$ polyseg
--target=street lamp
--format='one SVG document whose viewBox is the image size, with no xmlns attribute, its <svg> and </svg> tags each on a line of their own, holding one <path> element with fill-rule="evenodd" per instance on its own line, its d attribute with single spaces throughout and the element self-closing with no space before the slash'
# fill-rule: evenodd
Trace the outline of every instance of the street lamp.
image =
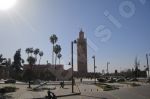
<svg viewBox="0 0 150 99">
<path fill-rule="evenodd" d="M 109 73 L 108 70 L 109 67 L 108 66 L 110 63 L 111 62 L 107 62 L 107 74 Z"/>
<path fill-rule="evenodd" d="M 95 56 L 92 57 L 94 61 L 94 79 L 95 79 L 94 83 L 96 84 L 96 77 L 95 68 L 96 70 L 95 61 Z"/>
<path fill-rule="evenodd" d="M 71 61 L 72 65 L 71 63 L 72 67 L 72 93 L 74 93 L 74 81 L 73 77 L 74 79 L 73 74 L 73 44 L 77 43 L 77 41 L 75 40 L 71 42 Z"/>
<path fill-rule="evenodd" d="M 149 77 L 149 61 L 147 60 L 149 60 L 148 57 L 149 55 L 150 57 L 150 54 L 146 54 L 147 63 L 147 67 L 148 75 L 147 77 Z"/>
</svg>

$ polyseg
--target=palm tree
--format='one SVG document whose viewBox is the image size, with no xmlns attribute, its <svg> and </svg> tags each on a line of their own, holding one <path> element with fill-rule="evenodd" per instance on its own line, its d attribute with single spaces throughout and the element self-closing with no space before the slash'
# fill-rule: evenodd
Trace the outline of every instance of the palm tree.
<svg viewBox="0 0 150 99">
<path fill-rule="evenodd" d="M 6 64 L 7 60 L 7 59 L 2 57 L 4 56 L 1 54 L 0 55 L 0 64 L 1 64 L 5 61 Z"/>
<path fill-rule="evenodd" d="M 32 53 L 34 52 L 34 49 L 33 48 L 29 48 L 29 52 L 31 55 L 32 57 Z"/>
<path fill-rule="evenodd" d="M 54 45 L 57 41 L 58 39 L 56 35 L 54 34 L 50 36 L 50 42 L 51 42 L 53 46 L 52 53 L 52 65 L 54 62 Z"/>
<path fill-rule="evenodd" d="M 134 65 L 135 69 L 135 77 L 138 77 L 139 75 L 138 71 L 139 73 L 140 61 L 138 60 L 138 56 L 137 58 L 136 56 Z"/>
<path fill-rule="evenodd" d="M 27 58 L 27 61 L 31 67 L 32 66 L 35 64 L 36 60 L 34 57 L 31 56 Z"/>
<path fill-rule="evenodd" d="M 41 51 L 39 53 L 40 58 L 39 60 L 39 64 L 40 66 L 41 57 L 42 57 L 44 53 Z"/>
<path fill-rule="evenodd" d="M 34 53 L 36 60 L 37 62 L 37 55 L 38 55 L 40 50 L 37 48 L 36 48 L 33 53 Z"/>
<path fill-rule="evenodd" d="M 61 46 L 57 44 L 54 46 L 54 51 L 56 55 L 55 60 L 55 67 L 56 69 L 56 64 L 58 52 L 59 54 L 61 51 Z"/>
<path fill-rule="evenodd" d="M 1 53 L 0 55 L 0 63 L 2 63 L 3 59 L 3 55 Z"/>
<path fill-rule="evenodd" d="M 33 70 L 32 72 L 33 66 L 36 62 L 36 54 L 36 52 L 37 54 L 39 49 L 34 50 L 33 48 L 28 48 L 27 47 L 26 52 L 28 55 L 27 61 L 29 64 L 30 68 L 26 70 L 28 75 L 29 87 L 30 89 L 31 85 L 30 87 L 31 83 L 30 81 L 31 81 L 33 77 L 32 78 L 33 74 Z M 35 57 L 32 56 L 32 52 L 33 53 L 35 54 Z M 23 63 L 23 60 L 22 61 Z"/>
<path fill-rule="evenodd" d="M 26 71 L 28 71 L 28 75 L 29 85 L 28 84 L 29 88 L 31 88 L 31 81 L 33 77 L 32 78 L 33 74 L 33 70 L 32 72 L 33 66 L 35 64 L 36 60 L 33 56 L 29 56 L 27 59 L 28 64 L 29 62 L 30 67 L 31 68 Z"/>
<path fill-rule="evenodd" d="M 26 50 L 25 50 L 28 55 L 28 58 L 30 53 L 30 48 L 26 48 Z"/>
<path fill-rule="evenodd" d="M 62 56 L 63 55 L 59 53 L 57 56 L 59 60 L 59 65 L 60 63 L 60 59 Z"/>
<path fill-rule="evenodd" d="M 36 58 L 37 56 L 38 55 L 40 50 L 37 48 L 34 50 L 34 54 Z"/>
</svg>

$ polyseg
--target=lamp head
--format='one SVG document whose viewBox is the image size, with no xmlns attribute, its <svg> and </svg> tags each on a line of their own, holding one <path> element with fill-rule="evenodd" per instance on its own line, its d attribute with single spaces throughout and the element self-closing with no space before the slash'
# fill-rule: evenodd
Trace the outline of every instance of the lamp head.
<svg viewBox="0 0 150 99">
<path fill-rule="evenodd" d="M 92 56 L 93 60 L 95 57 L 96 56 Z"/>
<path fill-rule="evenodd" d="M 74 40 L 75 45 L 77 42 L 77 40 Z"/>
<path fill-rule="evenodd" d="M 68 65 L 71 65 L 71 62 L 69 62 Z"/>
</svg>

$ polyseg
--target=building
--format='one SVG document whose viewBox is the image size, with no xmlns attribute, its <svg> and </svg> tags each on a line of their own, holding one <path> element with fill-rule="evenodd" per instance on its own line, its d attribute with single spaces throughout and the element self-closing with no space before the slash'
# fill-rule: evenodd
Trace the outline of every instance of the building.
<svg viewBox="0 0 150 99">
<path fill-rule="evenodd" d="M 59 70 L 63 71 L 64 69 L 64 65 L 58 64 L 60 65 L 56 65 L 56 68 L 54 65 L 48 64 L 42 64 L 38 65 L 33 65 L 32 68 L 34 71 L 39 71 L 52 70 Z M 24 66 L 24 70 L 29 69 L 32 67 L 28 64 L 25 64 Z"/>
<path fill-rule="evenodd" d="M 84 38 L 84 32 L 81 30 L 79 33 L 79 38 L 77 40 L 77 66 L 78 72 L 84 74 L 85 73 L 86 75 L 87 71 L 87 40 L 88 39 Z"/>
<path fill-rule="evenodd" d="M 0 65 L 0 79 L 5 79 L 9 78 L 9 71 L 6 65 Z"/>
<path fill-rule="evenodd" d="M 36 77 L 37 75 L 39 79 L 42 79 L 40 75 L 44 73 L 45 76 L 49 74 L 46 74 L 49 72 L 50 73 L 56 77 L 55 81 L 56 80 L 69 80 L 70 79 L 72 75 L 71 76 L 72 72 L 72 69 L 64 70 L 64 65 L 58 64 L 56 66 L 49 64 L 43 64 L 37 65 L 33 65 L 32 68 L 31 67 L 30 65 L 26 64 L 22 67 L 24 67 L 24 71 L 28 69 L 30 69 L 34 70 L 33 71 L 36 75 Z M 51 79 L 51 77 L 48 78 Z"/>
</svg>

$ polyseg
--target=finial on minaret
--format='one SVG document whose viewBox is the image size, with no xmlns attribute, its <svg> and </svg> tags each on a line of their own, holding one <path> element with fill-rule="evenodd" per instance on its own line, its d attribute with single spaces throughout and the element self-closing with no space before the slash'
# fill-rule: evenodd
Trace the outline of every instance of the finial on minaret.
<svg viewBox="0 0 150 99">
<path fill-rule="evenodd" d="M 80 28 L 80 32 L 83 32 L 82 29 L 83 28 Z"/>
<path fill-rule="evenodd" d="M 84 32 L 83 32 L 81 27 L 79 34 L 79 38 L 83 39 L 84 37 Z"/>
</svg>

